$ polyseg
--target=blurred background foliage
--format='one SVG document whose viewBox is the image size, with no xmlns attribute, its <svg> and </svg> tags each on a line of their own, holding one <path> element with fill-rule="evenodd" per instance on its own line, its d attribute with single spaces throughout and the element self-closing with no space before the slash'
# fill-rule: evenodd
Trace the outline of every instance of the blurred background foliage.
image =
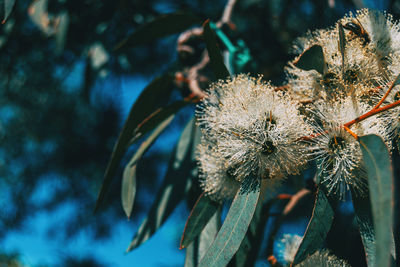
<svg viewBox="0 0 400 267">
<path fill-rule="evenodd" d="M 122 89 L 125 80 L 151 79 L 166 72 L 175 77 L 173 91 L 167 92 L 164 98 L 158 99 L 160 107 L 189 94 L 191 89 L 178 78 L 186 75 L 189 68 L 200 61 L 205 44 L 201 39 L 189 40 L 194 52 L 186 53 L 177 53 L 178 33 L 160 38 L 133 44 L 128 42 L 122 47 L 117 46 L 142 26 L 163 14 L 180 11 L 192 14 L 200 22 L 193 25 L 198 27 L 207 19 L 216 22 L 221 19 L 227 0 L 103 0 L 49 0 L 21 1 L 17 0 L 8 18 L 0 27 L 0 239 L 4 239 L 12 231 L 22 231 L 27 220 L 39 212 L 54 212 L 67 203 L 74 203 L 77 207 L 71 215 L 48 234 L 60 235 L 66 242 L 81 231 L 91 228 L 93 241 L 110 238 L 112 226 L 125 219 L 120 202 L 120 180 L 122 168 L 118 172 L 100 212 L 93 214 L 95 202 L 112 149 L 126 116 L 126 102 Z M 242 43 L 252 57 L 250 64 L 243 70 L 255 74 L 263 74 L 265 79 L 279 85 L 284 83 L 283 68 L 287 61 L 293 58 L 290 52 L 294 40 L 310 30 L 328 27 L 347 12 L 363 7 L 384 9 L 398 18 L 400 13 L 400 3 L 395 1 L 331 0 L 271 0 L 249 0 L 237 2 L 231 18 L 233 25 L 221 28 L 234 44 Z M 195 110 L 192 105 L 180 112 L 167 131 L 176 135 L 163 140 L 163 149 L 151 149 L 138 165 L 139 188 L 132 218 L 134 222 L 147 210 L 153 194 L 159 186 L 161 168 L 154 168 L 167 160 L 180 130 Z M 356 229 L 347 227 L 349 219 L 338 218 L 330 241 L 334 249 L 337 244 L 335 230 L 355 238 L 355 249 L 362 249 Z M 66 257 L 61 266 L 101 266 L 101 261 L 88 259 L 80 262 L 72 257 Z M 9 266 L 18 266 L 18 255 L 5 255 L 0 255 L 0 262 L 12 262 Z M 201 88 L 214 79 L 206 67 L 202 72 Z M 344 255 L 348 249 L 338 246 L 334 252 L 347 259 L 352 255 Z M 291 214 L 294 220 L 309 214 Z M 1 0 L 0 4 L 3 15 L 5 1 Z M 267 257 L 266 251 L 259 256 Z"/>
</svg>

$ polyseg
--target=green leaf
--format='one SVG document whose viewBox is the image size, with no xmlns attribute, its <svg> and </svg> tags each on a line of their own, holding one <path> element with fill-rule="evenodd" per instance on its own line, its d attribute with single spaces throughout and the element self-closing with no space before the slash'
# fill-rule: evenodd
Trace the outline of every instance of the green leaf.
<svg viewBox="0 0 400 267">
<path fill-rule="evenodd" d="M 172 121 L 175 115 L 171 115 L 166 119 L 164 120 L 140 146 L 124 169 L 122 182 L 121 195 L 122 205 L 125 212 L 129 220 L 132 211 L 136 190 L 136 171 L 137 165 L 139 160 L 155 141 L 158 137 Z"/>
<path fill-rule="evenodd" d="M 217 236 L 211 246 L 210 246 L 201 260 L 199 266 L 202 267 L 207 267 L 211 266 L 216 267 L 222 267 L 227 265 L 238 249 L 242 241 L 245 236 L 250 223 L 253 217 L 258 201 L 260 193 L 260 188 L 258 180 L 255 188 L 247 189 L 241 188 L 237 193 L 232 203 L 225 220 Z M 253 177 L 249 177 L 249 179 L 253 179 Z"/>
<path fill-rule="evenodd" d="M 232 72 L 236 74 L 245 72 L 253 67 L 254 61 L 252 61 L 252 57 L 250 53 L 250 49 L 248 48 L 243 40 L 239 40 L 237 41 L 236 50 L 232 53 L 230 55 L 230 66 L 231 64 L 233 70 Z"/>
<path fill-rule="evenodd" d="M 263 241 L 265 226 L 267 222 L 269 216 L 268 215 L 270 209 L 275 200 L 274 198 L 276 194 L 276 192 L 270 188 L 269 183 L 261 184 L 261 195 L 258 202 L 256 210 L 246 234 L 246 235 L 234 257 L 231 261 L 228 266 L 241 267 L 254 266 L 256 261 Z M 262 197 L 267 198 L 262 201 Z M 265 180 L 261 181 L 264 182 Z"/>
<path fill-rule="evenodd" d="M 134 131 L 133 134 L 133 139 L 129 142 L 131 143 L 135 142 L 137 140 L 145 134 L 153 129 L 169 116 L 174 114 L 178 112 L 179 110 L 185 106 L 190 103 L 190 102 L 182 100 L 183 101 L 177 101 L 165 107 L 159 108 L 140 123 Z"/>
<path fill-rule="evenodd" d="M 245 238 L 243 239 L 239 248 L 231 262 L 232 266 L 239 267 L 254 266 L 263 238 L 263 234 L 267 216 L 262 213 L 264 208 L 261 202 L 259 201 L 254 215 L 246 234 Z"/>
<path fill-rule="evenodd" d="M 341 23 L 338 23 L 339 41 L 339 50 L 341 54 L 342 62 L 342 76 L 344 72 L 345 52 L 346 40 L 344 31 L 343 27 Z"/>
<path fill-rule="evenodd" d="M 373 135 L 361 136 L 359 140 L 368 176 L 369 191 L 372 209 L 374 229 L 375 229 L 376 249 L 376 261 L 374 266 L 389 266 L 391 260 L 392 230 L 393 212 L 392 205 L 393 201 L 392 192 L 393 173 L 388 149 L 383 141 L 379 136 Z"/>
<path fill-rule="evenodd" d="M 211 218 L 206 225 L 199 235 L 195 239 L 186 249 L 185 263 L 184 267 L 197 267 L 201 258 L 203 257 L 205 252 L 210 246 L 214 240 L 217 234 L 220 227 L 221 213 L 221 209 L 218 209 Z"/>
<path fill-rule="evenodd" d="M 48 0 L 34 0 L 30 5 L 28 9 L 28 13 L 33 23 L 37 25 L 39 28 L 45 35 L 50 36 L 54 34 L 55 32 L 57 23 L 55 23 L 57 18 L 58 17 L 52 18 L 50 17 L 47 9 L 48 5 Z"/>
<path fill-rule="evenodd" d="M 2 24 L 4 24 L 11 13 L 12 9 L 13 8 L 15 4 L 15 0 L 4 0 L 4 16 L 2 22 Z"/>
<path fill-rule="evenodd" d="M 220 204 L 212 200 L 208 197 L 202 193 L 193 208 L 186 223 L 183 235 L 181 240 L 180 249 L 187 247 L 201 232 L 208 222 L 218 209 L 220 206 Z"/>
<path fill-rule="evenodd" d="M 131 108 L 130 112 L 121 132 L 115 145 L 105 173 L 104 178 L 98 197 L 96 204 L 95 211 L 96 212 L 100 206 L 100 204 L 103 200 L 110 184 L 118 169 L 119 164 L 125 153 L 133 136 L 134 131 L 143 120 L 159 107 L 161 100 L 165 98 L 165 94 L 169 94 L 172 86 L 172 77 L 168 75 L 164 75 L 153 80 L 142 92 Z"/>
<path fill-rule="evenodd" d="M 299 57 L 294 63 L 295 66 L 299 68 L 307 71 L 311 70 L 315 70 L 321 74 L 323 75 L 325 72 L 326 65 L 324 57 L 323 48 L 319 45 L 313 45 L 302 53 Z"/>
<path fill-rule="evenodd" d="M 204 30 L 203 37 L 206 44 L 207 49 L 210 59 L 211 66 L 215 75 L 217 79 L 225 79 L 229 77 L 230 76 L 229 72 L 224 63 L 220 50 L 218 46 L 216 37 L 215 32 L 211 29 L 209 20 L 207 20 L 203 25 Z"/>
<path fill-rule="evenodd" d="M 178 12 L 174 13 L 166 14 L 160 16 L 156 18 L 152 21 L 141 26 L 125 39 L 117 45 L 114 49 L 115 50 L 128 46 L 132 47 L 152 41 L 158 38 L 164 37 L 172 34 L 179 33 L 192 26 L 201 22 L 199 18 L 190 13 L 182 12 Z"/>
<path fill-rule="evenodd" d="M 317 192 L 316 200 L 310 221 L 308 225 L 302 241 L 297 251 L 291 266 L 295 265 L 301 262 L 314 252 L 321 247 L 331 227 L 333 220 L 334 216 L 334 212 L 330 202 L 324 191 L 320 186 Z"/>
<path fill-rule="evenodd" d="M 364 248 L 365 254 L 366 252 L 368 266 L 374 266 L 375 258 L 375 238 L 371 206 L 370 198 L 365 196 L 361 196 L 352 190 L 352 197 L 355 214 L 355 218 L 357 223 Z"/>
<path fill-rule="evenodd" d="M 69 16 L 67 11 L 65 11 L 59 15 L 59 20 L 60 20 L 57 27 L 55 35 L 56 41 L 56 54 L 60 54 L 64 49 L 67 34 L 68 30 L 69 22 Z"/>
<path fill-rule="evenodd" d="M 150 238 L 168 218 L 169 216 L 188 192 L 194 178 L 197 174 L 196 163 L 191 157 L 191 153 L 193 148 L 193 141 L 195 138 L 196 128 L 194 120 L 193 118 L 186 126 L 176 146 L 169 164 L 166 175 L 154 202 L 151 207 L 146 219 L 142 223 L 127 250 L 129 252 Z"/>
</svg>

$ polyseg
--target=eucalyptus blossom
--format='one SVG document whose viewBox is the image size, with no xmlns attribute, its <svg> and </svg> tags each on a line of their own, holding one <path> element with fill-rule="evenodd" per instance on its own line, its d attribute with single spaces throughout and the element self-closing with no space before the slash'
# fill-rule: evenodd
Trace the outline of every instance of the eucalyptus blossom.
<svg viewBox="0 0 400 267">
<path fill-rule="evenodd" d="M 240 182 L 236 180 L 232 172 L 227 163 L 224 159 L 218 152 L 214 145 L 212 146 L 203 140 L 203 141 L 198 147 L 197 156 L 200 172 L 199 176 L 200 180 L 200 184 L 205 194 L 209 196 L 212 200 L 220 201 L 226 199 L 231 199 L 234 197 L 240 186 Z"/>
<path fill-rule="evenodd" d="M 314 117 L 308 121 L 315 132 L 309 139 L 310 145 L 308 149 L 310 157 L 316 160 L 321 181 L 326 185 L 329 193 L 337 193 L 341 198 L 344 197 L 346 190 L 353 189 L 357 193 L 364 194 L 367 184 L 365 167 L 363 161 L 361 148 L 356 136 L 371 134 L 382 134 L 384 131 L 383 124 L 379 121 L 377 117 L 372 117 L 359 123 L 353 125 L 351 129 L 347 129 L 343 126 L 348 122 L 367 112 L 370 107 L 366 104 L 353 101 L 352 97 L 348 97 L 334 102 L 316 102 L 310 112 Z"/>
<path fill-rule="evenodd" d="M 307 125 L 297 109 L 298 105 L 289 96 L 277 91 L 268 83 L 263 82 L 260 76 L 257 80 L 246 75 L 239 75 L 225 81 L 221 81 L 211 86 L 207 96 L 202 102 L 197 111 L 199 123 L 204 135 L 203 146 L 215 146 L 215 154 L 224 159 L 225 167 L 236 180 L 242 182 L 247 177 L 251 176 L 257 179 L 267 179 L 278 180 L 289 174 L 298 174 L 301 168 L 307 161 L 305 150 L 305 144 L 300 141 L 301 137 L 310 133 Z"/>
</svg>

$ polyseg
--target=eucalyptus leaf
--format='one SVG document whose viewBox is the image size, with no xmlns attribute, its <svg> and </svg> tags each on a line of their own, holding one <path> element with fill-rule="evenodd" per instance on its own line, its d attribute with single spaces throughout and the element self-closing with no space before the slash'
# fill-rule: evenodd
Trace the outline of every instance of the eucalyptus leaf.
<svg viewBox="0 0 400 267">
<path fill-rule="evenodd" d="M 186 223 L 183 235 L 182 236 L 180 247 L 181 249 L 186 247 L 198 236 L 209 221 L 215 213 L 219 208 L 220 204 L 212 200 L 207 196 L 206 197 L 203 192 L 200 196 L 193 208 Z"/>
<path fill-rule="evenodd" d="M 163 75 L 153 80 L 142 92 L 131 108 L 130 112 L 121 132 L 115 145 L 109 162 L 105 172 L 103 181 L 96 204 L 95 211 L 96 212 L 100 206 L 100 204 L 103 200 L 110 184 L 118 169 L 119 164 L 126 151 L 133 136 L 134 131 L 142 121 L 158 108 L 163 98 L 170 93 L 172 86 L 172 77 L 168 75 Z"/>
<path fill-rule="evenodd" d="M 260 194 L 260 187 L 258 181 L 254 188 L 248 189 L 243 187 L 243 182 L 240 191 L 239 189 L 232 203 L 225 220 L 217 236 L 211 246 L 210 246 L 201 260 L 199 266 L 202 267 L 207 267 L 211 266 L 216 267 L 221 267 L 226 266 L 239 248 L 247 232 L 250 223 L 254 215 Z M 254 177 L 250 177 L 247 179 L 251 179 Z"/>
<path fill-rule="evenodd" d="M 11 13 L 12 10 L 15 4 L 15 0 L 4 0 L 4 16 L 2 22 L 2 24 L 4 24 Z"/>
<path fill-rule="evenodd" d="M 184 12 L 177 12 L 175 13 L 165 14 L 160 16 L 149 22 L 141 26 L 125 39 L 121 42 L 114 48 L 115 50 L 120 49 L 124 47 L 132 47 L 152 41 L 158 38 L 164 37 L 175 33 L 179 33 L 192 26 L 201 23 L 200 19 L 194 15 L 190 13 Z"/>
<path fill-rule="evenodd" d="M 229 72 L 224 63 L 223 57 L 222 57 L 220 49 L 219 49 L 215 33 L 211 28 L 209 19 L 203 25 L 204 32 L 203 35 L 204 40 L 206 44 L 207 49 L 210 59 L 211 66 L 215 75 L 216 79 L 225 79 L 229 77 L 230 76 Z"/>
<path fill-rule="evenodd" d="M 321 46 L 319 45 L 313 45 L 302 53 L 299 57 L 294 63 L 296 67 L 307 71 L 311 70 L 315 70 L 321 74 L 322 76 L 325 72 L 326 64 L 325 62 L 323 50 Z"/>
<path fill-rule="evenodd" d="M 372 213 L 371 208 L 371 204 L 369 196 L 361 196 L 356 192 L 352 191 L 352 198 L 355 215 L 355 219 L 357 223 L 367 260 L 368 266 L 374 266 L 376 255 L 375 237 L 374 230 Z"/>
<path fill-rule="evenodd" d="M 159 108 L 140 123 L 134 131 L 133 133 L 134 137 L 130 142 L 131 144 L 148 132 L 155 128 L 162 121 L 169 116 L 176 113 L 182 108 L 188 104 L 190 103 L 190 102 L 183 100 L 181 101 L 177 101 L 165 107 Z"/>
<path fill-rule="evenodd" d="M 194 119 L 192 119 L 185 127 L 177 144 L 172 155 L 165 177 L 154 201 L 146 218 L 142 223 L 129 246 L 127 252 L 131 251 L 150 238 L 161 226 L 165 222 L 176 207 L 183 199 L 189 190 L 193 180 L 197 175 L 196 164 L 191 157 L 193 148 L 193 140 L 195 140 L 196 128 Z"/>
<path fill-rule="evenodd" d="M 344 72 L 345 52 L 346 40 L 344 31 L 343 27 L 341 23 L 338 23 L 339 41 L 339 50 L 341 54 L 342 64 L 342 77 Z"/>
<path fill-rule="evenodd" d="M 34 0 L 30 5 L 28 9 L 28 13 L 33 23 L 36 24 L 43 33 L 48 36 L 55 34 L 56 30 L 56 26 L 59 22 L 59 18 L 57 17 L 52 18 L 49 16 L 48 9 L 48 0 Z"/>
<path fill-rule="evenodd" d="M 392 232 L 393 210 L 392 204 L 393 202 L 392 189 L 393 175 L 389 152 L 387 147 L 381 137 L 374 135 L 367 135 L 359 138 L 359 140 L 368 177 L 369 191 L 372 209 L 373 221 L 375 232 L 375 240 L 376 245 L 375 250 L 376 260 L 374 266 L 389 266 L 391 261 Z"/>
<path fill-rule="evenodd" d="M 250 266 L 254 266 L 263 240 L 265 225 L 267 221 L 268 216 L 264 214 L 269 211 L 263 204 L 260 197 L 258 202 L 257 207 L 245 237 L 242 242 L 239 248 L 234 257 L 230 262 L 229 266 L 242 267 Z"/>
<path fill-rule="evenodd" d="M 67 11 L 64 12 L 59 15 L 59 17 L 60 21 L 59 21 L 55 35 L 56 41 L 56 53 L 59 54 L 64 50 L 65 43 L 68 30 L 69 22 L 69 16 Z"/>
<path fill-rule="evenodd" d="M 130 218 L 133 206 L 136 190 L 136 171 L 137 165 L 139 160 L 144 154 L 149 149 L 159 136 L 171 122 L 176 115 L 171 115 L 161 123 L 157 127 L 151 134 L 140 146 L 124 169 L 122 182 L 121 195 L 122 205 L 128 219 Z"/>
<path fill-rule="evenodd" d="M 311 255 L 318 249 L 321 247 L 331 227 L 333 221 L 334 215 L 334 211 L 330 202 L 324 191 L 321 185 L 318 190 L 315 203 L 311 218 L 304 235 L 301 243 L 297 251 L 291 266 L 298 264 Z"/>
<path fill-rule="evenodd" d="M 211 218 L 201 232 L 195 239 L 194 241 L 190 243 L 186 249 L 185 263 L 184 266 L 187 267 L 197 267 L 201 258 L 202 258 L 204 254 L 208 248 L 212 243 L 216 236 L 220 227 L 221 213 L 221 209 L 218 209 Z"/>
</svg>

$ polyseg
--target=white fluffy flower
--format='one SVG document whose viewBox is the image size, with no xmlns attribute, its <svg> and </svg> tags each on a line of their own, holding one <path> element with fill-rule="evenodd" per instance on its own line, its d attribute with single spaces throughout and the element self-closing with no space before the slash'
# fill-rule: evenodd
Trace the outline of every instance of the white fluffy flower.
<svg viewBox="0 0 400 267">
<path fill-rule="evenodd" d="M 278 261 L 283 264 L 288 265 L 293 261 L 297 251 L 301 243 L 302 239 L 303 238 L 299 235 L 293 234 L 284 234 L 282 238 L 280 238 L 277 244 L 277 252 Z"/>
<path fill-rule="evenodd" d="M 377 119 L 381 121 L 380 134 L 391 149 L 391 144 L 393 140 L 400 137 L 400 105 L 391 109 L 382 112 L 377 115 Z M 382 107 L 391 104 L 400 100 L 400 85 L 395 85 L 384 101 L 380 107 Z M 382 98 L 389 88 L 390 84 L 385 85 L 378 96 L 374 101 L 377 102 Z"/>
<path fill-rule="evenodd" d="M 205 141 L 203 141 L 198 147 L 197 153 L 197 157 L 199 165 L 200 173 L 200 184 L 205 194 L 209 196 L 212 200 L 220 201 L 226 199 L 232 199 L 235 195 L 240 186 L 240 182 L 234 179 L 230 169 L 227 168 L 225 160 L 219 155 L 218 151 Z"/>
<path fill-rule="evenodd" d="M 400 27 L 398 22 L 393 20 L 393 16 L 383 11 L 372 10 L 368 9 L 357 10 L 356 14 L 348 13 L 341 21 L 343 25 L 348 25 L 351 30 L 352 27 L 355 31 L 348 30 L 354 39 L 356 39 L 368 49 L 374 52 L 375 56 L 381 60 L 385 60 L 385 57 L 389 56 L 390 54 L 400 52 Z M 358 29 L 362 30 L 361 34 L 357 34 Z"/>
<path fill-rule="evenodd" d="M 343 125 L 368 111 L 371 108 L 365 104 L 357 102 L 355 104 L 351 96 L 334 102 L 317 102 L 311 111 L 314 115 L 314 120 L 310 123 L 314 130 L 314 135 L 310 139 L 310 145 L 309 149 L 310 157 L 317 161 L 321 182 L 326 185 L 329 193 L 336 193 L 342 198 L 347 189 L 353 188 L 356 193 L 364 193 L 366 185 L 366 175 L 360 146 L 358 141 L 349 132 L 344 129 Z M 378 134 L 382 133 L 382 125 L 376 117 L 372 117 L 351 126 L 351 131 L 360 136 L 368 134 Z"/>
<path fill-rule="evenodd" d="M 213 85 L 197 110 L 198 120 L 204 135 L 203 145 L 215 146 L 215 153 L 225 161 L 225 169 L 229 170 L 236 180 L 241 182 L 250 175 L 256 178 L 269 178 L 273 179 L 280 178 L 289 174 L 297 174 L 301 166 L 307 162 L 304 151 L 304 145 L 297 140 L 301 137 L 309 134 L 307 126 L 297 110 L 297 105 L 285 96 L 275 91 L 272 86 L 261 81 L 261 78 L 255 79 L 245 75 L 238 75 L 230 80 L 222 81 Z"/>
<path fill-rule="evenodd" d="M 397 23 L 393 23 L 391 16 L 381 12 L 364 9 L 358 12 L 356 18 L 351 14 L 338 21 L 335 27 L 315 31 L 297 40 L 295 47 L 296 53 L 300 54 L 314 45 L 320 45 L 323 50 L 326 67 L 323 74 L 312 71 L 302 70 L 294 66 L 295 59 L 286 69 L 289 84 L 295 93 L 300 99 L 335 99 L 343 96 L 354 95 L 361 98 L 374 92 L 374 88 L 394 78 L 397 73 L 391 65 L 399 63 L 393 59 L 395 50 L 400 52 L 400 36 Z M 345 42 L 344 57 L 339 44 L 339 23 L 343 26 Z M 382 43 L 390 43 L 391 50 L 383 51 L 387 46 Z"/>
</svg>

